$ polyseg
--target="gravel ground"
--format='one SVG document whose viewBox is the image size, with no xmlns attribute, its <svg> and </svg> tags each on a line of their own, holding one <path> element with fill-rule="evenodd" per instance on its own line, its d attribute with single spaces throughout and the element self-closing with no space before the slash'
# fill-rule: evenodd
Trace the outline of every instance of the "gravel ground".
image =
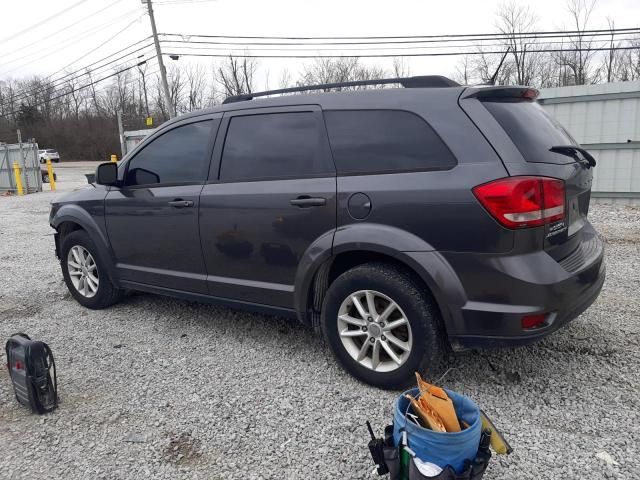
<svg viewBox="0 0 640 480">
<path fill-rule="evenodd" d="M 82 308 L 68 294 L 53 252 L 53 240 L 47 220 L 49 201 L 84 182 L 81 174 L 94 168 L 85 164 L 63 165 L 56 166 L 59 190 L 22 197 L 0 197 L 0 341 L 19 330 L 48 342 L 57 359 L 61 401 L 59 410 L 43 417 L 31 414 L 14 400 L 7 371 L 0 368 L 0 478 L 70 478 L 207 478 L 266 478 L 361 479 L 374 478 L 366 444 L 365 419 L 379 429 L 391 419 L 391 406 L 396 393 L 380 391 L 357 382 L 341 370 L 314 335 L 297 322 L 138 293 L 106 311 L 92 311 Z M 516 452 L 493 461 L 485 479 L 603 478 L 640 478 L 640 320 L 640 211 L 639 207 L 594 205 L 590 217 L 607 241 L 608 278 L 599 300 L 575 322 L 538 344 L 526 348 L 457 354 L 442 384 L 473 397 L 503 430 Z M 7 362 L 2 351 L 0 364 Z"/>
</svg>

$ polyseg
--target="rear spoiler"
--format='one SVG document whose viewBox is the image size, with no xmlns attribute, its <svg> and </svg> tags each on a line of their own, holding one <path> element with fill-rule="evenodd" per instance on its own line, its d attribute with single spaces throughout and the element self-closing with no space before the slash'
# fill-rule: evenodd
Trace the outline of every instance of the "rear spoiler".
<svg viewBox="0 0 640 480">
<path fill-rule="evenodd" d="M 537 89 L 525 86 L 477 86 L 475 87 L 469 87 L 461 94 L 460 99 L 475 98 L 480 100 L 487 99 L 494 99 L 519 98 L 525 100 L 534 100 L 538 97 L 539 93 Z"/>
</svg>

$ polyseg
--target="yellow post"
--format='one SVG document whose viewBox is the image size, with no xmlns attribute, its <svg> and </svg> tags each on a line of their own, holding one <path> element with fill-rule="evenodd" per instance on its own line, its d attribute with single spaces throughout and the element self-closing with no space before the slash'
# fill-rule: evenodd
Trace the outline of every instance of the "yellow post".
<svg viewBox="0 0 640 480">
<path fill-rule="evenodd" d="M 52 160 L 48 159 L 46 161 L 49 180 L 51 192 L 56 190 L 56 186 L 54 173 L 51 161 Z"/>
<path fill-rule="evenodd" d="M 22 186 L 21 170 L 19 165 L 17 161 L 14 161 L 13 164 L 14 177 L 16 182 L 17 192 L 20 196 L 24 195 L 23 184 Z"/>
<path fill-rule="evenodd" d="M 111 156 L 111 162 L 117 162 L 117 155 L 113 154 Z"/>
</svg>

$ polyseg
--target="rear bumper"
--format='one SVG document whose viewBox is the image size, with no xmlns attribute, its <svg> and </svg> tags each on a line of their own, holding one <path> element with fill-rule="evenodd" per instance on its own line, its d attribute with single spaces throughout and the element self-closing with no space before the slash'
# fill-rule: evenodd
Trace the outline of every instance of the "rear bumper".
<svg viewBox="0 0 640 480">
<path fill-rule="evenodd" d="M 454 347 L 463 348 L 514 346 L 532 343 L 557 330 L 584 312 L 597 298 L 604 284 L 606 274 L 603 243 L 589 224 L 582 233 L 583 240 L 577 253 L 584 256 L 578 264 L 556 261 L 543 251 L 507 257 L 498 257 L 469 254 L 445 255 L 459 276 L 465 292 L 466 303 L 451 310 L 451 320 L 448 326 L 449 337 Z M 547 314 L 544 325 L 534 329 L 523 329 L 521 322 L 524 315 Z"/>
</svg>

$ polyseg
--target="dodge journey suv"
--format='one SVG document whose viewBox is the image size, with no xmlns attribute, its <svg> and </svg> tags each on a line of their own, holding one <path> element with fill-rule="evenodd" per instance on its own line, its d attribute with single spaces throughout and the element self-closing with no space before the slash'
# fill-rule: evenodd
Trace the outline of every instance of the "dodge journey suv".
<svg viewBox="0 0 640 480">
<path fill-rule="evenodd" d="M 464 87 L 444 77 L 431 76 L 303 87 L 230 97 L 221 106 L 185 115 L 165 123 L 119 162 L 99 165 L 94 183 L 53 203 L 50 218 L 64 279 L 73 297 L 86 308 L 100 309 L 119 301 L 124 290 L 136 290 L 293 317 L 321 332 L 341 365 L 362 381 L 385 388 L 399 388 L 414 374 L 436 365 L 447 349 L 524 344 L 540 339 L 576 317 L 594 302 L 604 282 L 603 244 L 587 219 L 595 160 L 536 102 L 537 90 L 525 87 Z M 334 87 L 394 83 L 402 88 L 326 92 Z M 272 96 L 278 94 L 320 89 L 323 93 Z"/>
</svg>

